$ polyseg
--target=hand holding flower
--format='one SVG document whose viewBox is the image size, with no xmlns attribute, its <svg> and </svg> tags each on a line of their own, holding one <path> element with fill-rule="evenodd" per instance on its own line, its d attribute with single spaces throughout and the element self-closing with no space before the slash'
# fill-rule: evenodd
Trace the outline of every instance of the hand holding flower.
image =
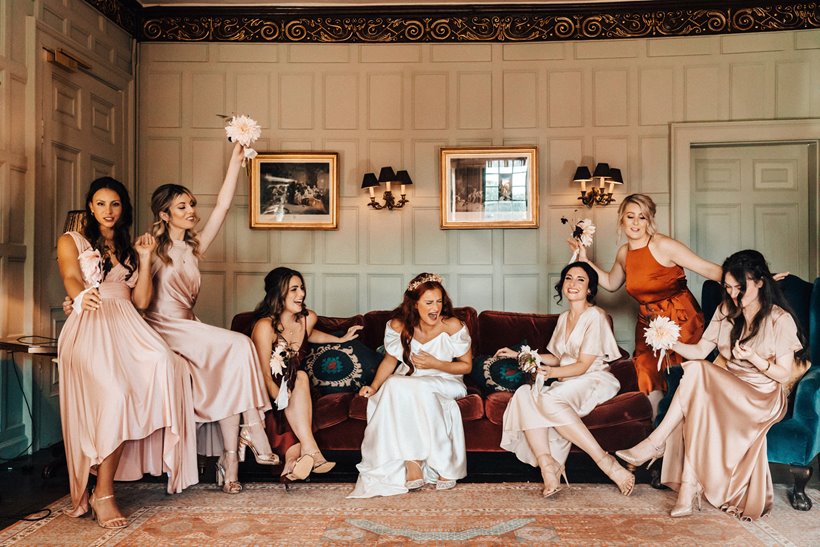
<svg viewBox="0 0 820 547">
<path fill-rule="evenodd" d="M 646 342 L 655 352 L 661 351 L 658 363 L 658 369 L 660 372 L 662 361 L 668 350 L 672 349 L 674 345 L 680 338 L 680 326 L 670 319 L 663 316 L 657 316 L 650 321 L 649 326 L 645 329 L 645 338 Z"/>
<path fill-rule="evenodd" d="M 251 159 L 258 154 L 251 146 L 261 135 L 261 128 L 257 122 L 248 116 L 241 115 L 232 117 L 225 129 L 227 137 L 230 142 L 237 142 L 242 146 L 244 155 L 243 164 L 245 159 Z"/>
<path fill-rule="evenodd" d="M 532 373 L 540 370 L 541 360 L 537 350 L 530 349 L 529 345 L 522 345 L 521 350 L 517 355 L 517 357 L 519 368 L 527 373 Z"/>
</svg>

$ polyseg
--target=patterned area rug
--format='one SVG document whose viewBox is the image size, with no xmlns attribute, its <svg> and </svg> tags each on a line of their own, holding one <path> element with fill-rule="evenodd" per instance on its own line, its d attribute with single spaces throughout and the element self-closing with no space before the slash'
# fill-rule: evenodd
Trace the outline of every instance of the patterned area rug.
<svg viewBox="0 0 820 547">
<path fill-rule="evenodd" d="M 62 514 L 68 503 L 67 497 L 51 505 L 52 515 L 38 522 L 20 522 L 0 532 L 0 545 L 264 545 L 399 544 L 410 543 L 443 545 L 468 542 L 482 545 L 520 543 L 531 544 L 686 545 L 816 545 L 820 536 L 820 490 L 808 490 L 816 506 L 809 512 L 795 512 L 788 504 L 785 485 L 775 485 L 775 509 L 769 517 L 756 522 L 742 522 L 705 504 L 702 511 L 689 518 L 673 519 L 668 516 L 676 495 L 670 490 L 657 491 L 646 485 L 638 485 L 632 496 L 624 499 L 611 484 L 577 484 L 546 500 L 540 497 L 540 486 L 531 483 L 461 484 L 451 491 L 437 492 L 431 487 L 402 496 L 364 500 L 346 500 L 352 484 L 296 484 L 287 492 L 278 485 L 258 483 L 246 484 L 243 493 L 233 496 L 223 494 L 212 485 L 200 485 L 174 496 L 166 496 L 162 484 L 131 483 L 118 485 L 119 498 L 132 523 L 123 530 L 103 530 L 88 518 L 74 519 Z"/>
</svg>

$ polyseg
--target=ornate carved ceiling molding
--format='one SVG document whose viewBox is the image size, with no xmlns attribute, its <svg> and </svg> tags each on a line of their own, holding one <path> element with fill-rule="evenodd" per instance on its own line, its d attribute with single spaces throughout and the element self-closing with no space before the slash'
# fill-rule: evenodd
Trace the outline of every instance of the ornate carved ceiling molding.
<svg viewBox="0 0 820 547">
<path fill-rule="evenodd" d="M 138 37 L 140 30 L 142 6 L 134 0 L 84 0 L 90 5 L 99 11 L 106 17 L 128 32 L 131 36 Z"/>
<path fill-rule="evenodd" d="M 586 4 L 582 6 L 554 5 L 452 5 L 445 7 L 413 6 L 387 6 L 376 11 L 372 8 L 233 8 L 213 7 L 191 8 L 139 8 L 136 36 L 139 41 L 202 42 L 338 43 L 391 43 L 514 42 L 580 40 L 713 35 L 820 28 L 820 2 L 762 2 L 758 0 L 718 2 L 702 0 L 691 1 L 682 9 L 679 1 L 668 0 L 635 4 Z M 128 22 L 131 11 L 121 5 L 134 0 L 85 0 L 131 32 L 120 20 Z"/>
</svg>

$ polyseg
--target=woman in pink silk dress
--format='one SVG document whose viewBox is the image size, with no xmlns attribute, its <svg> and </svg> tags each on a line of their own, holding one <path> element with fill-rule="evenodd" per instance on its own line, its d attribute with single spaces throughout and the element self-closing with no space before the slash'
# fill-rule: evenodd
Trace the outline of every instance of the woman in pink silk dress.
<svg viewBox="0 0 820 547">
<path fill-rule="evenodd" d="M 572 443 L 585 451 L 606 475 L 614 481 L 623 495 L 631 495 L 634 485 L 634 475 L 619 465 L 613 457 L 604 451 L 581 420 L 598 405 L 614 397 L 620 389 L 619 381 L 609 372 L 609 363 L 621 355 L 605 312 L 593 304 L 598 285 L 597 272 L 586 262 L 574 262 L 565 266 L 555 287 L 559 303 L 563 296 L 569 301 L 569 310 L 562 313 L 544 354 L 538 354 L 536 384 L 522 386 L 516 390 L 504 413 L 501 447 L 514 453 L 521 461 L 540 468 L 544 483 L 543 496 L 548 497 L 560 491 L 560 476 L 566 481 L 564 466 Z M 501 348 L 495 356 L 518 357 L 519 353 L 508 348 Z M 543 383 L 551 377 L 560 380 L 549 385 Z"/>
<path fill-rule="evenodd" d="M 244 460 L 245 448 L 250 448 L 257 462 L 266 465 L 277 465 L 280 459 L 272 452 L 262 424 L 264 412 L 272 407 L 265 390 L 263 373 L 251 340 L 245 335 L 199 322 L 193 311 L 200 289 L 201 279 L 198 263 L 199 256 L 206 252 L 222 227 L 235 192 L 243 155 L 242 145 L 236 144 L 214 209 L 200 234 L 193 231 L 199 219 L 196 213 L 196 200 L 187 188 L 174 184 L 162 185 L 153 192 L 151 205 L 154 216 L 153 233 L 158 243 L 153 265 L 154 297 L 144 317 L 173 350 L 186 359 L 193 381 L 194 410 L 200 426 L 198 434 L 198 452 L 208 456 L 220 454 L 217 464 L 217 482 L 226 493 L 235 494 L 243 489 L 238 479 L 238 462 Z M 222 440 L 208 427 L 215 422 L 219 425 Z M 240 413 L 244 422 L 240 435 Z"/>
<path fill-rule="evenodd" d="M 617 452 L 619 457 L 636 466 L 663 456 L 662 482 L 678 491 L 677 502 L 671 512 L 672 517 L 689 516 L 695 507 L 699 508 L 702 494 L 714 506 L 744 519 L 757 519 L 771 511 L 773 490 L 767 457 L 766 434 L 771 426 L 783 418 L 787 408 L 787 385 L 793 378 L 795 367 L 801 367 L 805 354 L 805 338 L 775 283 L 763 256 L 753 249 L 732 254 L 723 264 L 723 283 L 726 290 L 723 301 L 699 342 L 695 344 L 676 343 L 672 349 L 692 361 L 685 362 L 683 378 L 665 417 L 648 438 L 631 449 Z M 720 354 L 714 364 L 703 360 L 716 346 Z"/>
<path fill-rule="evenodd" d="M 114 498 L 113 480 L 139 480 L 145 473 L 168 474 L 168 493 L 175 493 L 198 481 L 190 378 L 185 364 L 142 319 L 135 308 L 146 308 L 151 298 L 150 259 L 156 243 L 150 234 L 141 235 L 132 248 L 129 231 L 132 220 L 132 209 L 127 189 L 109 176 L 93 181 L 86 197 L 86 212 L 83 233 L 69 232 L 58 240 L 58 263 L 66 291 L 74 301 L 73 309 L 60 334 L 58 350 L 61 417 L 73 508 L 69 516 L 82 516 L 90 508 L 103 528 L 120 528 L 128 525 Z M 91 470 L 97 474 L 95 490 L 89 499 L 86 488 Z"/>
</svg>

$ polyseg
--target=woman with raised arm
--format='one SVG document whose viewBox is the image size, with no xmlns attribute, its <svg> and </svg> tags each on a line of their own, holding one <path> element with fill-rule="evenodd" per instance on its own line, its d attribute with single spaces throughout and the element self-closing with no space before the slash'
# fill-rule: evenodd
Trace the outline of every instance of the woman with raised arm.
<svg viewBox="0 0 820 547">
<path fill-rule="evenodd" d="M 619 234 L 625 234 L 627 242 L 619 248 L 614 263 L 608 273 L 588 260 L 584 246 L 574 239 L 569 240 L 570 246 L 579 253 L 579 260 L 589 263 L 598 274 L 600 287 L 613 292 L 625 284 L 627 292 L 640 304 L 635 331 L 635 348 L 633 359 L 636 368 L 640 390 L 648 395 L 655 416 L 667 385 L 664 377 L 658 369 L 657 357 L 644 340 L 644 331 L 655 316 L 666 316 L 681 327 L 681 342 L 688 343 L 697 341 L 703 332 L 704 318 L 698 302 L 687 287 L 685 268 L 706 278 L 719 281 L 722 272 L 718 265 L 699 257 L 681 242 L 657 232 L 655 219 L 656 205 L 650 197 L 643 194 L 632 194 L 625 198 L 619 208 Z M 684 359 L 676 353 L 670 351 L 667 365 L 679 365 Z"/>
<path fill-rule="evenodd" d="M 609 372 L 609 362 L 621 356 L 605 312 L 593 304 L 597 291 L 598 277 L 594 269 L 586 262 L 575 262 L 565 266 L 555 287 L 559 304 L 563 296 L 569 303 L 569 309 L 561 314 L 546 349 L 550 353 L 538 354 L 536 384 L 519 387 L 504 412 L 501 447 L 514 453 L 521 461 L 540 468 L 544 483 L 543 496 L 548 497 L 560 491 L 560 477 L 566 481 L 564 466 L 572 443 L 584 450 L 617 486 L 623 495 L 630 495 L 634 486 L 634 476 L 603 450 L 581 420 L 598 405 L 614 397 L 620 389 L 619 381 Z M 505 357 L 519 357 L 519 353 L 503 347 L 495 355 Z M 549 385 L 543 383 L 550 378 L 559 379 Z"/>
<path fill-rule="evenodd" d="M 466 449 L 462 421 L 457 399 L 467 396 L 463 376 L 471 370 L 471 337 L 465 324 L 454 315 L 452 303 L 442 284 L 442 278 L 436 274 L 422 273 L 413 278 L 404 293 L 402 304 L 394 310 L 385 328 L 384 345 L 386 352 L 371 385 L 362 387 L 358 394 L 368 398 L 367 413 L 368 421 L 362 445 L 362 460 L 358 467 L 360 474 L 355 489 L 348 497 L 359 498 L 395 495 L 422 488 L 425 483 L 436 484 L 436 490 L 452 489 L 466 474 Z"/>
<path fill-rule="evenodd" d="M 114 480 L 140 480 L 144 473 L 168 473 L 167 493 L 175 493 L 198 481 L 191 389 L 186 365 L 141 318 L 137 310 L 147 308 L 151 298 L 151 254 L 157 244 L 150 234 L 141 235 L 133 245 L 130 238 L 132 208 L 127 189 L 112 177 L 101 177 L 92 182 L 85 200 L 86 211 L 82 233 L 68 232 L 58 239 L 58 263 L 65 288 L 74 305 L 59 337 L 58 350 L 61 419 L 73 509 L 66 513 L 73 517 L 83 516 L 89 509 L 102 528 L 122 528 L 128 524 L 114 497 Z M 97 473 L 96 485 L 89 499 L 87 487 L 90 472 Z"/>
<path fill-rule="evenodd" d="M 631 464 L 640 465 L 663 456 L 661 482 L 679 491 L 677 501 L 671 512 L 672 517 L 689 516 L 695 506 L 699 511 L 702 494 L 714 506 L 743 519 L 757 519 L 772 510 L 773 490 L 767 455 L 766 435 L 771 426 L 783 418 L 787 409 L 787 388 L 795 379 L 795 370 L 805 370 L 806 346 L 805 338 L 788 305 L 776 285 L 763 256 L 756 250 L 745 250 L 732 255 L 723 263 L 723 301 L 700 340 L 694 344 L 676 343 L 673 349 L 690 361 L 683 364 L 684 374 L 665 417 L 648 438 L 631 449 L 617 452 L 618 456 Z M 715 363 L 703 360 L 716 346 L 720 354 Z"/>
<path fill-rule="evenodd" d="M 263 377 L 270 398 L 274 400 L 279 414 L 277 422 L 285 432 L 285 425 L 289 426 L 298 441 L 286 449 L 281 481 L 286 484 L 293 481 L 306 479 L 312 473 L 327 473 L 335 466 L 335 462 L 326 461 L 313 436 L 312 403 L 309 377 L 301 368 L 308 349 L 308 343 L 342 343 L 356 338 L 362 326 L 352 326 L 343 337 L 337 337 L 323 332 L 316 328 L 318 316 L 305 306 L 306 291 L 303 277 L 300 272 L 286 267 L 277 267 L 265 276 L 265 297 L 256 308 L 252 339 L 264 372 Z"/>
<path fill-rule="evenodd" d="M 154 216 L 153 233 L 158 242 L 153 265 L 154 297 L 145 315 L 146 320 L 165 340 L 170 347 L 188 361 L 193 381 L 194 407 L 197 421 L 201 424 L 198 435 L 199 452 L 208 456 L 219 455 L 216 467 L 217 484 L 228 494 L 237 494 L 243 489 L 238 477 L 238 462 L 243 461 L 246 448 L 250 448 L 257 463 L 265 465 L 279 464 L 279 457 L 272 453 L 263 424 L 264 412 L 271 408 L 265 389 L 263 373 L 251 340 L 245 335 L 199 322 L 193 310 L 201 287 L 199 259 L 209 248 L 223 225 L 235 192 L 243 156 L 242 146 L 237 143 L 234 147 L 230 163 L 215 206 L 202 231 L 198 233 L 194 230 L 199 221 L 196 210 L 197 200 L 186 187 L 175 184 L 163 184 L 153 192 L 151 206 Z M 215 435 L 205 424 L 218 423 L 221 435 Z M 240 413 L 244 422 L 240 431 Z"/>
</svg>

